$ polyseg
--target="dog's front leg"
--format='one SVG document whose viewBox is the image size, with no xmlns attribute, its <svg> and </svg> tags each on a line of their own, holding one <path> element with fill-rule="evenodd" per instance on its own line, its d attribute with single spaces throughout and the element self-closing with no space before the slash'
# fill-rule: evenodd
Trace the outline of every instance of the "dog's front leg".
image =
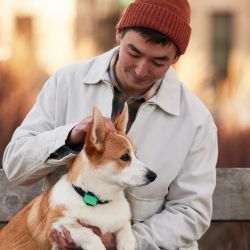
<svg viewBox="0 0 250 250">
<path fill-rule="evenodd" d="M 70 224 L 70 225 L 65 224 L 63 225 L 69 232 L 74 242 L 77 247 L 80 247 L 85 250 L 94 250 L 92 249 L 99 250 L 106 250 L 106 249 L 101 240 L 91 229 L 84 227 L 77 223 L 76 225 L 74 224 L 75 225 Z M 63 234 L 62 228 L 60 227 L 56 229 Z"/>
<path fill-rule="evenodd" d="M 124 226 L 115 232 L 115 233 L 117 245 L 117 250 L 134 250 L 135 248 L 135 239 L 132 232 L 131 223 L 128 221 L 127 223 L 123 225 Z"/>
</svg>

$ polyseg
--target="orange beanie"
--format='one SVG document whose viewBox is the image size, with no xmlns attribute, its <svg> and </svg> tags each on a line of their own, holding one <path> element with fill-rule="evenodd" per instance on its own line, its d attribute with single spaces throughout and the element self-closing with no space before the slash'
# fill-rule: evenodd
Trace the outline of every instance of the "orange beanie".
<svg viewBox="0 0 250 250">
<path fill-rule="evenodd" d="M 185 53 L 189 42 L 191 33 L 190 22 L 190 15 L 191 13 L 190 6 L 187 0 L 136 0 L 129 5 L 125 13 L 117 25 L 115 29 L 122 29 L 128 27 L 144 27 L 152 29 L 157 31 L 165 35 L 173 41 L 178 47 L 181 55 Z"/>
</svg>

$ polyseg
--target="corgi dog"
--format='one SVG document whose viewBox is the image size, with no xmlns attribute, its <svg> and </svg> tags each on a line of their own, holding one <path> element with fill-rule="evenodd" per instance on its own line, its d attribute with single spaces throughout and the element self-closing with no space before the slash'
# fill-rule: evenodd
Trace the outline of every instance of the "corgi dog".
<svg viewBox="0 0 250 250">
<path fill-rule="evenodd" d="M 106 250 L 100 238 L 89 228 L 81 226 L 81 224 L 94 226 L 99 228 L 102 234 L 110 233 L 114 233 L 118 250 L 135 250 L 135 239 L 132 233 L 131 225 L 130 221 L 131 217 L 130 207 L 124 195 L 123 190 L 128 187 L 139 187 L 151 183 L 158 176 L 135 157 L 135 147 L 132 141 L 126 136 L 125 132 L 128 119 L 128 108 L 126 102 L 123 111 L 114 125 L 117 130 L 116 134 L 110 132 L 106 129 L 104 119 L 96 106 L 93 111 L 93 120 L 86 137 L 84 149 L 80 152 L 73 162 L 67 165 L 68 171 L 55 185 L 36 198 L 18 213 L 0 232 L 0 250 L 36 250 L 40 249 L 47 250 L 58 250 L 60 249 L 53 237 L 54 230 L 58 230 L 63 235 L 62 226 L 64 226 L 70 233 L 75 245 L 85 250 Z"/>
</svg>

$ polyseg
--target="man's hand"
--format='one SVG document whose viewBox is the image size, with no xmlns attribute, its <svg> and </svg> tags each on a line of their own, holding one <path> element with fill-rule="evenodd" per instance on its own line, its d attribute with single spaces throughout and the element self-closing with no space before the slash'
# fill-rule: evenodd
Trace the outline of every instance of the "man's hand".
<svg viewBox="0 0 250 250">
<path fill-rule="evenodd" d="M 81 250 L 82 250 L 82 248 L 78 248 L 76 247 L 72 238 L 69 232 L 66 228 L 62 226 L 63 231 L 65 238 L 57 231 L 53 235 L 53 237 L 58 245 L 64 250 L 74 249 Z M 100 230 L 97 227 L 84 225 L 80 223 L 83 226 L 92 229 L 92 230 L 96 235 L 100 237 L 103 243 L 107 250 L 117 250 L 116 247 L 116 243 L 114 235 L 110 233 L 103 235 L 102 235 Z"/>
<path fill-rule="evenodd" d="M 112 233 L 108 233 L 104 235 L 102 235 L 100 229 L 97 227 L 86 225 L 83 224 L 79 222 L 78 223 L 85 227 L 92 229 L 92 230 L 96 235 L 100 237 L 102 242 L 107 250 L 117 250 L 116 247 L 116 241 L 115 237 Z"/>
<path fill-rule="evenodd" d="M 62 227 L 63 233 L 65 237 L 65 238 L 62 236 L 60 232 L 56 231 L 53 235 L 53 237 L 58 245 L 64 250 L 74 249 L 78 250 L 82 250 L 82 248 L 80 248 L 76 247 L 72 238 L 68 230 L 63 226 Z"/>
<path fill-rule="evenodd" d="M 66 146 L 70 146 L 69 147 L 73 146 L 77 144 L 84 143 L 86 135 L 90 127 L 93 117 L 94 116 L 87 116 L 80 122 L 79 122 L 69 134 L 69 135 L 66 141 Z M 114 133 L 118 132 L 117 131 L 114 126 L 110 118 L 104 117 L 105 123 L 105 125 L 109 132 Z"/>
</svg>

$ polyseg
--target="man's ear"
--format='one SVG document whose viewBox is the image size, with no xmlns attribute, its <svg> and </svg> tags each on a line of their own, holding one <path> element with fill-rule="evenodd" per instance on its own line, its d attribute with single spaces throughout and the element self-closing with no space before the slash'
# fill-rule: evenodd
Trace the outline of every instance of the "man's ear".
<svg viewBox="0 0 250 250">
<path fill-rule="evenodd" d="M 125 102 L 124 106 L 123 111 L 119 117 L 114 124 L 114 125 L 117 130 L 117 131 L 121 131 L 125 133 L 126 133 L 126 129 L 128 121 L 128 106 L 126 102 Z"/>
<path fill-rule="evenodd" d="M 107 130 L 105 126 L 105 122 L 103 117 L 101 113 L 97 107 L 95 107 L 93 111 L 93 119 L 92 124 L 90 130 L 90 142 L 91 146 L 96 148 L 98 152 L 99 151 L 102 151 L 104 148 L 104 142 L 107 134 Z"/>
<path fill-rule="evenodd" d="M 116 41 L 119 45 L 120 44 L 122 32 L 122 29 L 117 29 L 116 34 Z"/>
<path fill-rule="evenodd" d="M 176 57 L 172 63 L 173 64 L 174 64 L 178 62 L 180 58 L 180 54 L 179 53 L 177 57 L 176 55 Z"/>
</svg>

